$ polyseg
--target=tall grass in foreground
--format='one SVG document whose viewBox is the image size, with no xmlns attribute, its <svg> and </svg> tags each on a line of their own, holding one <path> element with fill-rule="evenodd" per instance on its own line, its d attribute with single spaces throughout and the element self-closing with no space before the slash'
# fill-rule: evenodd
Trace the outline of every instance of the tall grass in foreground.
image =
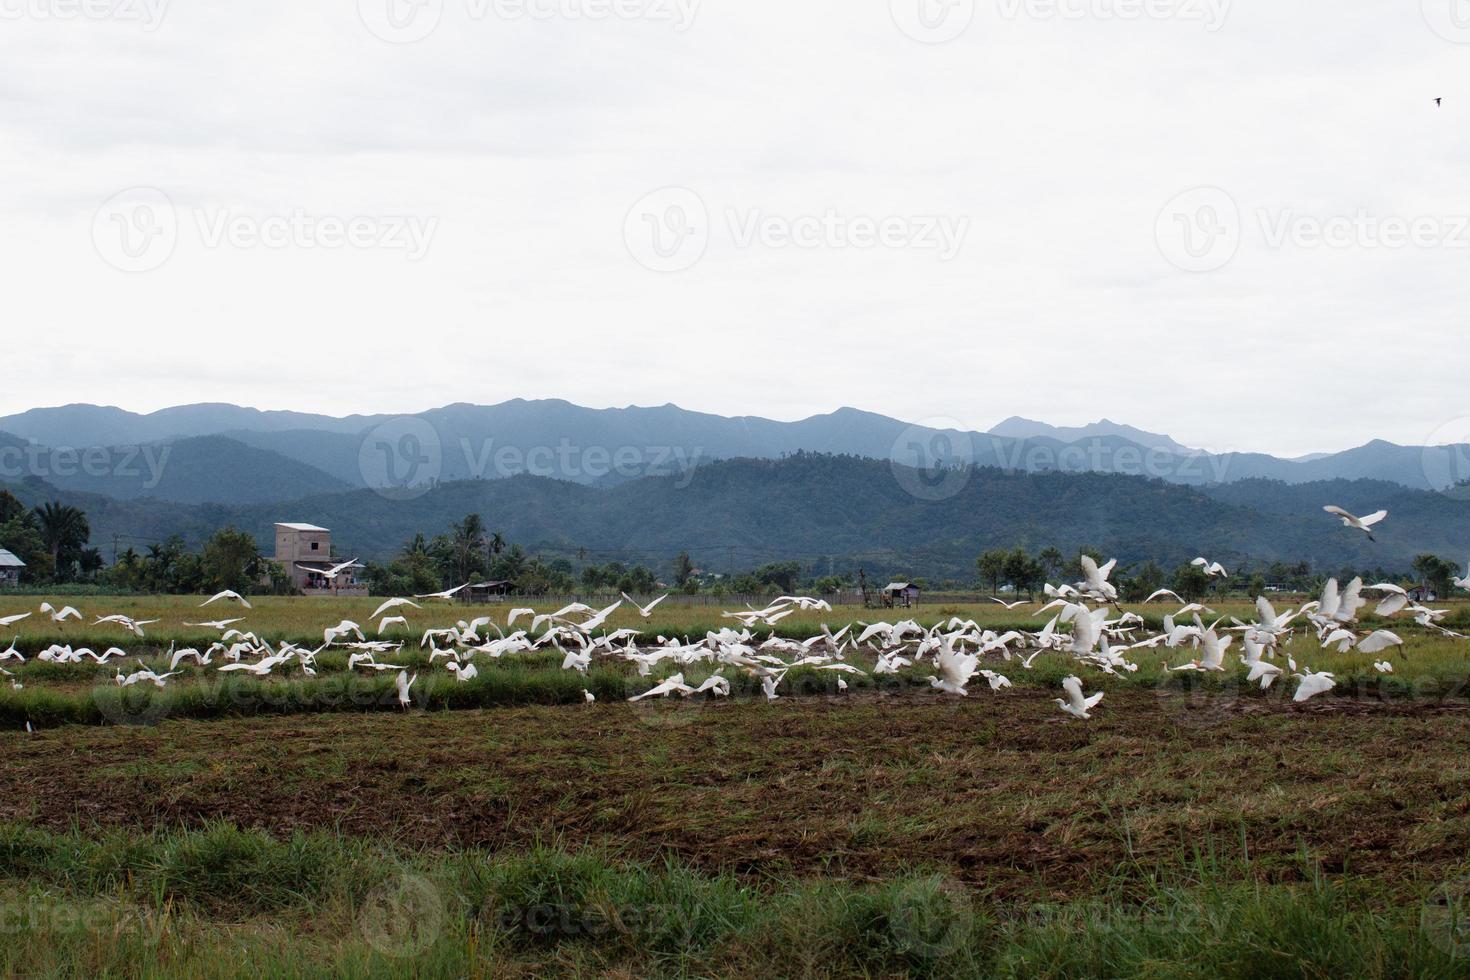
<svg viewBox="0 0 1470 980">
<path fill-rule="evenodd" d="M 134 976 L 491 976 L 520 973 L 692 976 L 1175 977 L 1470 977 L 1470 940 L 1443 901 L 1397 902 L 1362 882 L 1264 886 L 1205 861 L 1159 875 L 1144 895 L 1036 907 L 990 902 L 955 882 L 920 874 L 862 886 L 839 880 L 747 882 L 739 879 L 546 849 L 520 855 L 403 853 L 373 842 L 320 833 L 276 840 L 262 833 L 217 826 L 194 832 L 92 836 L 0 827 L 0 971 L 7 975 Z"/>
</svg>

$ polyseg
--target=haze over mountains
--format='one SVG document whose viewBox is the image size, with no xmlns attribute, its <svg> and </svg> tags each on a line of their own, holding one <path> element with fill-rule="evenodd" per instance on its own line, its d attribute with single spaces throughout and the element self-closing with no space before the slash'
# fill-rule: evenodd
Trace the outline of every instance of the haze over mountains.
<svg viewBox="0 0 1470 980">
<path fill-rule="evenodd" d="M 215 405 L 188 406 L 144 416 L 95 405 L 36 410 L 0 420 L 0 480 L 30 505 L 57 498 L 87 510 L 96 546 L 138 546 L 179 533 L 194 547 L 226 523 L 251 531 L 268 549 L 274 521 L 299 519 L 333 527 L 339 552 L 386 561 L 416 532 L 435 533 L 474 511 L 509 538 L 545 555 L 656 562 L 688 549 L 706 567 L 735 569 L 789 557 L 846 571 L 965 577 L 979 551 L 992 547 L 1094 546 L 1125 561 L 1185 561 L 1199 553 L 1230 564 L 1309 560 L 1318 565 L 1405 568 L 1418 553 L 1470 554 L 1470 493 L 1446 491 L 1466 469 L 1470 447 L 1402 447 L 1383 442 L 1300 462 L 1253 454 L 1212 455 L 1184 448 L 1169 437 L 1106 421 L 1072 430 L 1011 418 L 987 434 L 930 429 L 849 408 L 793 423 L 692 413 L 675 407 L 592 410 L 557 401 L 514 401 L 494 406 L 453 405 L 411 417 L 357 416 L 343 419 Z M 1320 511 L 1327 502 L 1366 512 L 1387 506 L 1392 516 L 1376 544 L 1342 529 Z"/>
<path fill-rule="evenodd" d="M 596 410 L 556 400 L 515 400 L 489 406 L 456 404 L 410 416 L 326 416 L 208 404 L 176 407 L 145 415 L 108 407 L 82 405 L 37 409 L 0 419 L 0 481 L 36 475 L 60 487 L 128 498 L 144 496 L 189 503 L 242 503 L 293 499 L 356 487 L 498 478 L 527 473 L 604 486 L 645 475 L 675 475 L 716 459 L 770 459 L 800 451 L 860 456 L 918 466 L 964 462 L 1022 472 L 1095 472 L 1140 475 L 1195 487 L 1257 478 L 1302 483 L 1339 479 L 1374 479 L 1418 489 L 1442 489 L 1470 478 L 1470 447 L 1407 447 L 1376 440 L 1355 449 L 1293 461 L 1256 453 L 1212 454 L 1184 447 L 1171 437 L 1104 420 L 1085 427 L 1061 428 L 1021 418 L 1006 419 L 986 434 L 929 428 L 850 408 L 790 423 L 749 417 L 726 418 L 668 406 Z M 126 447 L 113 458 L 150 445 L 164 462 L 160 477 L 119 475 L 104 467 L 73 473 L 36 447 Z M 14 445 L 36 443 L 26 460 L 16 460 Z"/>
</svg>

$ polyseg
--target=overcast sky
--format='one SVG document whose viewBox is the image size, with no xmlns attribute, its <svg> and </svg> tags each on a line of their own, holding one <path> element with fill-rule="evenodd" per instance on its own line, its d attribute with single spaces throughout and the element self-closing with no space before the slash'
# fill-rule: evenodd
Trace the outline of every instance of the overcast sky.
<svg viewBox="0 0 1470 980">
<path fill-rule="evenodd" d="M 597 407 L 675 403 L 694 410 L 793 419 L 851 405 L 903 418 L 985 429 L 1013 413 L 1069 425 L 1107 416 L 1214 450 L 1331 451 L 1379 437 L 1413 445 L 1463 435 L 1470 347 L 1470 4 L 1462 0 L 1317 0 L 544 0 L 251 0 L 0 0 L 0 219 L 6 320 L 0 414 L 81 400 L 143 411 L 203 400 L 341 414 L 416 411 L 450 402 L 559 397 Z"/>
</svg>

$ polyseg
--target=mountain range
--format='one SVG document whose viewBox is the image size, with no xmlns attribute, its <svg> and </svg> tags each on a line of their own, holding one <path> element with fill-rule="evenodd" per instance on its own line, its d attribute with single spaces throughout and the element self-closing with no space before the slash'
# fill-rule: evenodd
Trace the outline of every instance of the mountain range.
<svg viewBox="0 0 1470 980">
<path fill-rule="evenodd" d="M 144 415 L 108 407 L 81 404 L 39 409 L 0 418 L 0 481 L 36 476 L 59 488 L 129 499 L 148 497 L 183 503 L 244 504 L 291 500 L 355 488 L 412 489 L 438 482 L 501 478 L 526 473 L 605 487 L 645 476 L 686 476 L 694 467 L 725 458 L 774 459 L 800 451 L 856 456 L 918 467 L 970 463 L 1018 472 L 1094 472 L 1144 476 L 1195 487 L 1262 479 L 1301 484 L 1338 479 L 1383 481 L 1421 490 L 1442 489 L 1470 479 L 1470 446 L 1413 447 L 1377 440 L 1343 452 L 1289 460 L 1255 452 L 1214 454 L 1185 447 L 1169 436 L 1106 420 L 1067 429 L 1014 416 L 985 433 L 929 428 L 850 408 L 793 422 L 698 413 L 673 406 L 589 409 L 558 400 L 517 400 L 489 406 L 455 404 L 409 416 L 357 415 L 340 418 L 293 412 L 269 412 L 223 404 L 186 405 Z M 86 467 L 57 465 L 91 449 L 95 460 L 107 449 L 108 465 Z M 160 460 L 158 474 L 142 465 Z"/>
<path fill-rule="evenodd" d="M 1233 568 L 1307 560 L 1318 568 L 1371 567 L 1406 570 L 1417 553 L 1434 552 L 1451 558 L 1470 553 L 1470 501 L 1377 481 L 1338 481 L 1293 485 L 1258 479 L 1200 489 L 1116 474 L 1017 473 L 985 468 L 946 471 L 938 493 L 913 493 L 934 475 L 857 457 L 799 453 L 780 460 L 728 460 L 701 466 L 689 477 L 646 477 L 603 488 L 537 476 L 446 483 L 402 500 L 364 489 L 315 496 L 284 504 L 179 504 L 143 497 L 128 500 L 57 488 L 35 478 L 8 488 L 30 506 L 57 499 L 87 511 L 97 546 L 140 547 L 177 533 L 195 548 L 217 529 L 230 524 L 248 531 L 269 551 L 274 522 L 294 519 L 331 527 L 339 555 L 387 561 L 416 533 L 438 534 L 468 513 L 478 513 L 507 538 L 544 557 L 643 563 L 660 568 L 682 550 L 707 570 L 739 570 L 771 561 L 796 559 L 820 571 L 963 578 L 972 576 L 975 555 L 992 547 L 1094 547 L 1127 563 L 1152 559 L 1172 566 L 1202 553 Z M 1324 500 L 1361 512 L 1383 505 L 1392 514 L 1373 543 L 1320 512 Z"/>
<path fill-rule="evenodd" d="M 768 561 L 797 558 L 817 568 L 945 577 L 972 575 L 974 555 L 990 547 L 1095 547 L 1124 561 L 1182 562 L 1203 553 L 1230 566 L 1309 560 L 1319 567 L 1406 567 L 1419 553 L 1470 554 L 1470 493 L 1447 492 L 1469 447 L 1405 447 L 1377 441 L 1347 452 L 1295 461 L 1258 454 L 1213 455 L 1185 448 L 1170 437 L 1110 422 L 1068 429 L 1014 417 L 987 434 L 931 429 L 848 408 L 793 423 L 692 413 L 675 407 L 592 410 L 557 401 L 513 401 L 494 406 L 453 405 L 414 416 L 330 417 L 212 405 L 187 406 L 143 416 L 95 405 L 36 410 L 0 419 L 0 482 L 30 505 L 57 499 L 84 508 L 103 554 L 179 534 L 195 548 L 225 524 L 251 531 L 268 550 L 275 521 L 305 521 L 331 527 L 339 554 L 389 560 L 414 533 L 439 533 L 468 513 L 481 513 L 493 529 L 546 556 L 660 563 L 685 550 L 711 570 L 746 568 Z M 1391 515 L 1377 543 L 1339 526 L 1320 510 L 1328 502 L 1362 513 L 1386 507 Z"/>
</svg>

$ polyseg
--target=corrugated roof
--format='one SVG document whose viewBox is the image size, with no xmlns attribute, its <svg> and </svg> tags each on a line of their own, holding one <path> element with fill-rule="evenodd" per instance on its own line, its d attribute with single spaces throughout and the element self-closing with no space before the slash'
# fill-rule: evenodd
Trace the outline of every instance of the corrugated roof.
<svg viewBox="0 0 1470 980">
<path fill-rule="evenodd" d="M 305 523 L 291 523 L 281 522 L 276 524 L 277 527 L 294 531 L 307 532 L 315 532 L 330 533 L 329 529 Z"/>
<path fill-rule="evenodd" d="M 0 567 L 15 568 L 22 568 L 26 567 L 24 562 L 20 560 L 17 556 L 7 550 L 0 549 Z"/>
<path fill-rule="evenodd" d="M 894 582 L 887 585 L 883 591 L 901 591 L 910 587 L 910 583 L 904 582 Z"/>
</svg>

